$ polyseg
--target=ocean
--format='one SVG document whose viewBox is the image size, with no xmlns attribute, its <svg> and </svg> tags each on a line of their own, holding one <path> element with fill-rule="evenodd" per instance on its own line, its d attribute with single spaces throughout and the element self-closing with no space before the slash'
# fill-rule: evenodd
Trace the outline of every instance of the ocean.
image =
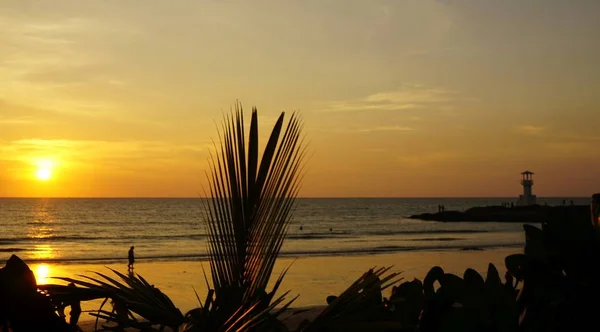
<svg viewBox="0 0 600 332">
<path fill-rule="evenodd" d="M 106 264 L 126 261 L 128 248 L 135 245 L 136 261 L 174 261 L 203 260 L 207 258 L 206 235 L 202 219 L 204 206 L 199 198 L 0 198 L 0 259 L 7 260 L 13 253 L 31 263 L 51 262 L 67 264 Z M 476 247 L 482 249 L 492 248 L 521 247 L 524 242 L 522 223 L 467 222 L 445 223 L 407 219 L 408 215 L 437 211 L 438 204 L 443 204 L 446 210 L 463 210 L 475 206 L 497 205 L 515 198 L 300 198 L 282 250 L 282 256 L 289 257 L 358 255 L 407 251 L 454 250 Z M 577 204 L 589 204 L 589 197 L 577 198 L 538 198 L 540 204 L 561 205 L 563 199 L 572 200 Z"/>
</svg>

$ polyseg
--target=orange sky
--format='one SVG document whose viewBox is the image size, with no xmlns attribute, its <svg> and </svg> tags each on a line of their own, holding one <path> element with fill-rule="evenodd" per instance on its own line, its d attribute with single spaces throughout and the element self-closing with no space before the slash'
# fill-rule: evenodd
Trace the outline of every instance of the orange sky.
<svg viewBox="0 0 600 332">
<path fill-rule="evenodd" d="M 588 196 L 600 190 L 600 65 L 600 2 L 548 0 L 519 1 L 417 0 L 315 0 L 284 2 L 276 0 L 228 1 L 36 1 L 0 2 L 0 196 L 161 196 L 197 196 L 202 190 L 211 138 L 217 138 L 215 122 L 238 98 L 249 112 L 251 105 L 258 106 L 262 133 L 266 136 L 279 112 L 300 109 L 312 151 L 301 196 L 518 196 L 520 171 L 535 171 L 534 193 L 543 196 Z M 45 182 L 35 176 L 39 171 L 53 173 Z"/>
</svg>

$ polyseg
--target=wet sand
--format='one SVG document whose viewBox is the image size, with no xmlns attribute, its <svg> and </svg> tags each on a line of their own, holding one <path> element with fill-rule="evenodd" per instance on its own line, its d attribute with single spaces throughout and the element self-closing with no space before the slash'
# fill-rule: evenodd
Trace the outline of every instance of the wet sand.
<svg viewBox="0 0 600 332">
<path fill-rule="evenodd" d="M 462 275 L 465 269 L 471 267 L 485 276 L 489 262 L 494 263 L 502 277 L 505 272 L 504 259 L 507 255 L 522 252 L 522 247 L 470 251 L 416 251 L 385 254 L 348 256 L 303 257 L 298 259 L 280 258 L 275 265 L 273 281 L 286 266 L 292 265 L 280 288 L 281 293 L 291 289 L 290 298 L 300 295 L 292 307 L 316 307 L 326 305 L 325 299 L 328 295 L 339 294 L 368 269 L 377 266 L 394 266 L 392 271 L 403 271 L 404 280 L 422 279 L 432 266 L 439 265 L 447 272 Z M 183 313 L 198 306 L 193 287 L 202 299 L 206 296 L 207 287 L 201 270 L 203 265 L 210 280 L 209 267 L 207 261 L 171 261 L 145 262 L 135 263 L 135 272 L 141 274 L 146 280 L 162 290 Z M 75 277 L 79 274 L 92 276 L 94 271 L 109 274 L 113 274 L 106 267 L 112 268 L 122 272 L 127 272 L 126 259 L 121 263 L 104 265 L 94 264 L 30 264 L 31 269 L 36 273 L 39 283 L 63 283 L 50 277 Z M 82 310 L 93 310 L 98 308 L 100 301 L 82 303 Z M 80 321 L 88 321 L 94 318 L 83 313 Z M 46 278 L 39 273 L 47 270 Z M 389 296 L 389 291 L 385 291 L 383 296 Z M 86 330 L 94 326 L 87 324 Z"/>
</svg>

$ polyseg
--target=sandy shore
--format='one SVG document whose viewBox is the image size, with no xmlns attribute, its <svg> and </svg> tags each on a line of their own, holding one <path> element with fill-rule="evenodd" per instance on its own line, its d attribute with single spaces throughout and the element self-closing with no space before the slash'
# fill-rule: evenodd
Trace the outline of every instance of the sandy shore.
<svg viewBox="0 0 600 332">
<path fill-rule="evenodd" d="M 293 308 L 284 313 L 280 316 L 286 326 L 292 331 L 296 330 L 299 325 L 306 319 L 311 320 L 318 316 L 325 307 L 326 306 L 316 306 L 318 307 L 297 308 Z M 90 332 L 95 331 L 96 324 L 94 320 L 88 320 L 84 320 L 79 323 L 80 328 L 85 332 Z M 98 325 L 99 328 L 101 328 L 102 323 L 101 321 Z M 165 328 L 165 332 L 172 331 Z"/>
<path fill-rule="evenodd" d="M 368 269 L 377 266 L 394 266 L 393 271 L 402 271 L 405 280 L 422 279 L 432 266 L 439 265 L 447 272 L 462 275 L 465 269 L 471 267 L 485 276 L 489 262 L 494 263 L 501 274 L 505 273 L 504 259 L 507 255 L 522 252 L 522 248 L 510 248 L 479 251 L 418 251 L 371 255 L 315 257 L 304 257 L 296 259 L 285 258 L 279 259 L 275 267 L 274 275 L 278 275 L 285 268 L 292 265 L 281 286 L 281 291 L 291 290 L 290 297 L 300 295 L 294 303 L 294 307 L 310 307 L 323 306 L 328 295 L 339 294 Z M 168 295 L 183 313 L 198 306 L 193 287 L 203 299 L 207 289 L 202 272 L 202 265 L 209 272 L 208 262 L 192 261 L 176 261 L 172 262 L 136 262 L 135 271 Z M 62 283 L 50 278 L 55 276 L 75 277 L 79 274 L 92 276 L 94 271 L 112 274 L 106 266 L 126 273 L 126 262 L 119 264 L 100 265 L 96 264 L 31 264 L 31 268 L 38 276 L 38 283 Z M 92 310 L 98 308 L 100 302 L 82 303 L 83 310 Z M 93 319 L 84 313 L 81 321 Z M 39 274 L 47 270 L 47 277 Z M 388 291 L 384 296 L 390 296 Z M 308 315 L 314 316 L 314 312 Z"/>
</svg>

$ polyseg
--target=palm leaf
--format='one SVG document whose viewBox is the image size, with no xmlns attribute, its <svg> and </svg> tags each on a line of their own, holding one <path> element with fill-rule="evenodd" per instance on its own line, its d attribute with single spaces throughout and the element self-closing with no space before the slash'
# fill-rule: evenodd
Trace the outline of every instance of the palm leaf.
<svg viewBox="0 0 600 332">
<path fill-rule="evenodd" d="M 302 161 L 306 151 L 300 136 L 302 124 L 297 115 L 293 113 L 284 128 L 284 112 L 277 119 L 260 159 L 259 156 L 258 117 L 256 108 L 253 108 L 248 139 L 246 142 L 243 108 L 238 102 L 233 112 L 223 117 L 220 146 L 215 145 L 215 153 L 211 153 L 209 161 L 208 185 L 204 219 L 208 235 L 208 250 L 215 294 L 215 303 L 229 323 L 234 312 L 247 312 L 233 325 L 246 327 L 258 325 L 258 320 L 250 317 L 250 312 L 261 313 L 271 307 L 270 302 L 285 273 L 278 280 L 272 292 L 267 294 L 266 289 L 288 228 L 298 192 Z"/>
<path fill-rule="evenodd" d="M 71 278 L 57 277 L 57 279 L 72 283 L 83 287 L 77 288 L 63 289 L 72 297 L 76 297 L 80 301 L 90 300 L 90 297 L 97 298 L 104 297 L 119 301 L 125 305 L 127 309 L 155 325 L 177 327 L 183 323 L 184 318 L 182 313 L 175 306 L 171 300 L 157 288 L 150 284 L 142 277 L 136 274 L 124 274 L 110 268 L 113 273 L 119 277 L 121 281 L 99 272 L 95 273 L 99 278 L 80 275 L 84 280 Z M 107 313 L 100 309 L 97 314 L 92 315 L 108 319 L 110 321 L 121 324 L 129 324 L 124 327 L 136 327 L 141 325 L 137 323 L 132 325 L 130 320 L 123 321 L 123 318 L 116 313 Z"/>
<path fill-rule="evenodd" d="M 367 322 L 367 318 L 371 315 L 382 309 L 381 296 L 384 290 L 396 284 L 404 278 L 400 277 L 400 273 L 388 273 L 392 267 L 373 269 L 366 272 L 332 302 L 309 324 L 300 330 L 304 332 L 327 331 L 341 331 L 352 330 L 351 327 L 361 330 L 377 331 L 381 330 L 384 331 L 389 330 L 391 325 L 395 325 L 395 323 L 382 321 L 376 322 Z M 365 323 L 367 326 L 358 326 Z"/>
</svg>

